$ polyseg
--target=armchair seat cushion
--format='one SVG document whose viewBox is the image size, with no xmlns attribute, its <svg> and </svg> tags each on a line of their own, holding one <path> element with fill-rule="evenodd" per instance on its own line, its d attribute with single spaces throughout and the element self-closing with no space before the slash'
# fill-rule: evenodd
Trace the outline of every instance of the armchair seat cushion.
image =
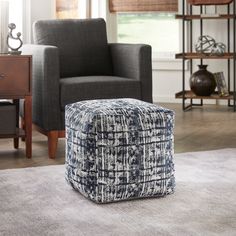
<svg viewBox="0 0 236 236">
<path fill-rule="evenodd" d="M 112 76 L 85 76 L 83 77 L 76 77 L 66 78 L 60 79 L 60 95 L 61 109 L 65 111 L 65 105 L 84 100 L 100 99 L 123 98 L 132 98 L 141 99 L 141 84 L 139 80 Z"/>
</svg>

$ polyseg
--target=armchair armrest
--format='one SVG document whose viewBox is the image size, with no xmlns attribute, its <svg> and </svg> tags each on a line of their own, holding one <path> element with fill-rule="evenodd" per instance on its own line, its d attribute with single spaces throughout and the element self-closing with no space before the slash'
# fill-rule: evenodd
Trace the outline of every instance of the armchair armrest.
<svg viewBox="0 0 236 236">
<path fill-rule="evenodd" d="M 109 44 L 111 55 L 112 56 L 113 70 L 114 75 L 117 76 L 136 79 L 141 81 L 142 92 L 141 90 L 143 100 L 148 102 L 152 102 L 152 68 L 151 49 L 151 45 L 139 44 L 129 44 L 113 43 Z"/>
<path fill-rule="evenodd" d="M 53 46 L 41 45 L 29 45 L 25 44 L 22 49 L 23 54 L 32 55 L 32 89 L 33 111 L 33 122 L 46 130 L 58 130 L 58 127 L 61 123 L 60 105 L 59 96 L 59 80 L 60 76 L 59 71 L 59 63 L 58 48 Z"/>
</svg>

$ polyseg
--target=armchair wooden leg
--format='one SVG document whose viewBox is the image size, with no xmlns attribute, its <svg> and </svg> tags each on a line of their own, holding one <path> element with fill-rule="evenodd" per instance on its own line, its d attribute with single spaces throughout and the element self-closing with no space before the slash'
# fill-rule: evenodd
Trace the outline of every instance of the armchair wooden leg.
<svg viewBox="0 0 236 236">
<path fill-rule="evenodd" d="M 58 131 L 49 131 L 48 134 L 48 154 L 50 158 L 54 159 L 56 156 L 57 147 L 59 135 Z"/>
<path fill-rule="evenodd" d="M 57 130 L 49 131 L 45 130 L 34 124 L 34 129 L 47 136 L 48 140 L 48 154 L 49 158 L 54 159 L 55 159 L 57 151 L 57 146 L 59 137 L 60 138 L 64 138 L 65 136 L 65 130 Z"/>
</svg>

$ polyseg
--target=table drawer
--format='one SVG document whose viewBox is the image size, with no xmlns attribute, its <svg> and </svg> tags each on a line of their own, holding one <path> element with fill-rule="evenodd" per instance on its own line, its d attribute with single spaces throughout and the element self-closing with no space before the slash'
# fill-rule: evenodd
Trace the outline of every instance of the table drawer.
<svg viewBox="0 0 236 236">
<path fill-rule="evenodd" d="M 18 96 L 25 95 L 29 95 L 31 92 L 30 76 L 31 70 L 31 57 L 23 56 L 0 56 L 0 96 L 7 95 L 20 95 Z"/>
</svg>

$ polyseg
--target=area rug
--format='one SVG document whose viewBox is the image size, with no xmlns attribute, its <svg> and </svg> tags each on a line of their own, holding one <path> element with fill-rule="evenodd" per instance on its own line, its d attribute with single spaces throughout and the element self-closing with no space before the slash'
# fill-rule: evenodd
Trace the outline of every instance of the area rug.
<svg viewBox="0 0 236 236">
<path fill-rule="evenodd" d="M 102 205 L 98 205 L 86 199 L 67 184 L 64 179 L 64 166 L 62 165 L 0 171 L 0 235 L 20 235 L 24 236 L 45 235 L 62 235 L 91 236 L 110 235 L 114 236 L 125 235 L 146 236 L 165 235 L 189 235 L 200 235 L 204 236 L 219 235 L 236 236 L 236 149 L 224 149 L 215 151 L 175 154 L 176 180 L 177 185 L 175 194 L 162 198 L 143 199 Z"/>
</svg>

